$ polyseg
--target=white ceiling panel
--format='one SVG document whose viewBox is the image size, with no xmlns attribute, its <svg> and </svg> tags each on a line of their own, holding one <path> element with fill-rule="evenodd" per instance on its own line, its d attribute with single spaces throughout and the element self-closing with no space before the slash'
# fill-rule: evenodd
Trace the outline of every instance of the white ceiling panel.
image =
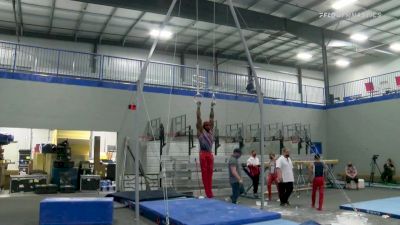
<svg viewBox="0 0 400 225">
<path fill-rule="evenodd" d="M 83 3 L 78 1 L 62 0 L 57 0 L 56 3 L 56 8 L 67 9 L 79 11 L 81 11 L 82 7 L 85 4 Z"/>
<path fill-rule="evenodd" d="M 63 28 L 67 28 L 70 29 L 75 27 L 76 23 L 76 21 L 62 19 L 56 18 L 54 18 L 53 21 L 53 27 Z"/>
<path fill-rule="evenodd" d="M 23 14 L 24 25 L 25 24 L 32 24 L 44 26 L 48 26 L 49 22 L 49 17 L 44 16 L 32 15 Z"/>
<path fill-rule="evenodd" d="M 3 28 L 7 28 L 14 29 L 15 27 L 15 23 L 10 21 L 0 21 L 0 27 Z"/>
<path fill-rule="evenodd" d="M 101 5 L 89 4 L 86 11 L 96 13 L 105 15 L 109 15 L 113 9 L 113 7 L 105 6 Z"/>
<path fill-rule="evenodd" d="M 69 11 L 57 9 L 55 9 L 54 14 L 56 17 L 61 18 L 67 19 L 76 20 L 78 19 L 81 12 L 79 11 Z"/>
<path fill-rule="evenodd" d="M 108 25 L 104 32 L 108 34 L 117 34 L 124 35 L 127 29 L 128 28 L 113 26 L 109 25 L 109 27 Z"/>
<path fill-rule="evenodd" d="M 72 36 L 74 33 L 75 32 L 69 29 L 65 29 L 55 28 L 53 27 L 51 32 L 53 33 L 51 34 L 61 35 Z"/>
<path fill-rule="evenodd" d="M 39 15 L 49 15 L 50 13 L 50 8 L 44 7 L 38 7 L 29 5 L 21 5 L 22 10 L 23 14 L 25 13 L 29 13 Z"/>
<path fill-rule="evenodd" d="M 95 32 L 100 32 L 101 29 L 103 25 L 101 24 L 97 24 L 82 22 L 79 29 L 80 30 Z"/>
<path fill-rule="evenodd" d="M 12 11 L 13 9 L 13 7 L 11 1 L 0 1 L 0 8 L 3 12 L 3 10 L 6 11 Z"/>
<path fill-rule="evenodd" d="M 52 0 L 23 0 L 21 1 L 22 5 L 24 3 L 34 4 L 44 6 L 51 6 L 52 4 Z"/>
<path fill-rule="evenodd" d="M 88 14 L 84 14 L 83 19 L 85 21 L 93 23 L 103 23 L 104 25 L 105 21 L 106 23 L 107 17 L 106 15 L 98 15 Z"/>
<path fill-rule="evenodd" d="M 138 18 L 141 13 L 140 11 L 125 9 L 121 8 L 117 8 L 119 9 L 117 10 L 115 15 L 121 17 L 134 19 Z"/>
<path fill-rule="evenodd" d="M 129 27 L 131 24 L 132 26 L 133 21 L 135 21 L 135 19 L 124 19 L 120 18 L 112 17 L 109 23 L 109 26 L 118 25 L 116 26 Z"/>
<path fill-rule="evenodd" d="M 0 10 L 0 20 L 5 20 L 14 21 L 14 17 L 13 13 L 6 11 Z"/>
</svg>

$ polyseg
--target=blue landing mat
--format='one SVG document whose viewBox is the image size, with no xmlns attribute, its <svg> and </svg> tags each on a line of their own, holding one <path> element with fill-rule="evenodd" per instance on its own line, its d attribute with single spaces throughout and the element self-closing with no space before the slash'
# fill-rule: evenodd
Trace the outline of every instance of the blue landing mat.
<svg viewBox="0 0 400 225">
<path fill-rule="evenodd" d="M 271 220 L 280 219 L 281 215 L 277 213 L 264 211 L 244 206 L 229 203 L 212 199 L 175 199 L 168 201 L 170 220 L 171 224 L 178 225 L 239 225 Z M 165 204 L 163 200 L 158 201 L 149 201 L 140 203 L 140 208 L 141 214 L 147 218 L 160 224 L 164 224 L 165 216 Z"/>
<path fill-rule="evenodd" d="M 46 198 L 40 202 L 40 215 L 39 224 L 43 225 L 112 225 L 113 221 L 113 198 Z"/>
<path fill-rule="evenodd" d="M 392 198 L 389 198 L 376 200 L 353 203 L 353 205 L 358 211 L 379 216 L 386 215 L 391 216 L 389 217 L 400 219 L 400 197 L 396 197 Z M 353 210 L 352 206 L 350 204 L 340 205 L 340 209 L 347 210 Z"/>
<path fill-rule="evenodd" d="M 286 220 L 280 219 L 276 219 L 278 220 L 274 220 L 262 222 L 247 224 L 248 225 L 299 225 L 299 223 L 294 222 Z"/>
</svg>

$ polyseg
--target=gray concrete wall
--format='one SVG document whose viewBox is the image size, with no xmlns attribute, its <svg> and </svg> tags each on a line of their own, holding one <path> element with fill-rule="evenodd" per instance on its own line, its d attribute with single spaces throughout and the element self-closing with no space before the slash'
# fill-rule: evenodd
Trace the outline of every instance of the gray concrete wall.
<svg viewBox="0 0 400 225">
<path fill-rule="evenodd" d="M 145 93 L 145 100 L 147 112 L 141 116 L 142 120 L 140 124 L 134 124 L 133 119 L 135 113 L 127 110 L 131 93 L 127 91 L 68 85 L 1 79 L 0 86 L 0 100 L 1 104 L 0 127 L 14 127 L 60 129 L 118 131 L 118 150 L 123 149 L 123 139 L 127 136 L 132 137 L 134 129 L 138 128 L 143 133 L 147 119 L 147 113 L 150 119 L 161 117 L 166 125 L 169 108 L 171 117 L 187 114 L 188 123 L 195 127 L 195 105 L 192 97 L 150 93 Z M 299 122 L 304 123 L 311 123 L 312 135 L 314 141 L 322 141 L 326 150 L 326 112 L 321 110 L 272 105 L 265 105 L 266 123 L 282 122 L 286 124 Z M 241 123 L 247 124 L 258 123 L 259 117 L 258 105 L 254 103 L 219 100 L 216 107 L 216 119 L 220 127 L 224 128 L 226 124 Z M 204 99 L 202 110 L 203 119 L 207 119 L 210 108 L 210 99 Z M 121 160 L 120 153 L 117 160 Z M 221 129 L 221 133 L 225 132 Z"/>
<path fill-rule="evenodd" d="M 399 115 L 400 109 L 400 100 L 396 100 L 384 101 L 333 109 L 327 111 L 328 143 L 328 154 L 329 158 L 336 158 L 340 160 L 340 164 L 337 170 L 340 172 L 344 171 L 345 162 L 351 161 L 357 166 L 359 173 L 370 174 L 370 164 L 373 154 L 380 154 L 378 161 L 381 170 L 387 158 L 392 158 L 395 162 L 399 162 L 399 147 L 400 119 Z"/>
</svg>

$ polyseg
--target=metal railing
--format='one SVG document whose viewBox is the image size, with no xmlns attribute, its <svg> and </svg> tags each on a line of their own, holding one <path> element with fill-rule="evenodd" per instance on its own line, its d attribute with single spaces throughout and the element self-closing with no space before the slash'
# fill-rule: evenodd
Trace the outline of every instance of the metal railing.
<svg viewBox="0 0 400 225">
<path fill-rule="evenodd" d="M 375 97 L 380 96 L 396 94 L 400 93 L 400 71 L 393 72 L 384 74 L 361 79 L 344 83 L 331 86 L 329 90 L 331 95 L 333 95 L 334 103 L 348 102 L 355 101 L 362 99 Z"/>
<path fill-rule="evenodd" d="M 7 42 L 0 42 L 0 70 L 29 73 L 42 75 L 59 76 L 101 80 L 118 82 L 131 83 L 137 80 L 144 62 L 143 60 L 80 52 L 63 50 L 32 46 Z M 274 80 L 263 78 L 259 78 L 262 90 L 266 98 L 291 102 L 299 102 L 308 104 L 325 105 L 324 92 L 324 88 L 304 85 L 302 87 L 302 96 L 299 92 L 298 84 L 287 82 Z M 153 85 L 196 90 L 194 76 L 196 73 L 196 68 L 188 66 L 157 62 L 151 62 L 148 69 L 148 73 L 145 81 L 146 85 Z M 201 91 L 212 91 L 238 95 L 249 95 L 246 89 L 248 82 L 248 75 L 219 71 L 214 72 L 207 69 L 200 69 L 200 75 L 205 81 Z"/>
</svg>

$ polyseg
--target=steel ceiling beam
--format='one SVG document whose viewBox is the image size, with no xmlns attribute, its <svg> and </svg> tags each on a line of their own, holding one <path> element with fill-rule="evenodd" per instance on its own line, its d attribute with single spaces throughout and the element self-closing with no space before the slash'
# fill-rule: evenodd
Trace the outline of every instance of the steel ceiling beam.
<svg viewBox="0 0 400 225">
<path fill-rule="evenodd" d="M 24 29 L 23 27 L 24 27 L 23 23 L 24 25 L 23 19 L 23 15 L 21 3 L 21 0 L 17 0 L 18 8 L 19 25 L 20 27 L 20 34 L 22 37 Z"/>
<path fill-rule="evenodd" d="M 130 33 L 134 30 L 137 25 L 142 19 L 146 13 L 147 12 L 141 12 L 141 14 L 139 16 L 128 29 L 124 35 L 122 39 L 122 45 L 124 46 L 128 36 L 129 36 Z"/>
<path fill-rule="evenodd" d="M 203 32 L 200 36 L 197 37 L 197 36 L 193 38 L 189 41 L 188 40 L 188 44 L 185 45 L 183 49 L 184 52 L 188 50 L 189 48 L 193 43 L 194 42 L 198 39 L 200 40 L 201 39 L 207 36 L 210 32 L 211 31 L 206 30 L 208 31 Z M 220 27 L 219 25 L 215 26 L 214 27 L 211 32 L 212 32 Z"/>
<path fill-rule="evenodd" d="M 267 40 L 264 40 L 254 45 L 250 46 L 249 45 L 249 50 L 251 51 L 258 47 L 263 45 L 267 43 L 273 39 L 267 38 Z M 221 51 L 219 51 L 220 53 L 224 52 L 237 45 L 241 43 L 241 41 L 238 41 L 234 43 L 225 48 Z M 281 4 L 271 10 L 270 14 L 271 14 L 281 9 L 284 5 L 285 4 Z M 275 36 L 273 37 L 277 38 L 281 36 L 287 32 L 278 31 L 278 32 L 270 35 Z M 249 9 L 262 0 L 256 0 L 249 4 L 250 5 L 246 8 Z M 235 33 L 233 32 L 229 34 L 227 34 L 225 39 L 231 36 L 231 35 Z M 276 34 L 281 34 L 278 36 L 274 35 Z M 247 40 L 250 37 L 246 37 Z M 289 0 L 292 1 L 294 0 Z M 243 52 L 242 54 L 244 54 Z"/>
<path fill-rule="evenodd" d="M 54 15 L 56 3 L 56 0 L 52 0 L 51 10 L 49 24 L 49 28 L 48 33 L 51 33 L 53 25 Z"/>
<path fill-rule="evenodd" d="M 226 39 L 237 33 L 236 29 L 235 31 L 231 32 L 220 38 L 215 40 L 215 45 L 219 45 L 218 44 L 223 42 L 227 40 Z M 213 45 L 214 47 L 214 42 L 209 45 L 208 45 L 201 50 L 200 51 L 204 53 L 210 51 L 208 50 L 212 50 Z M 246 37 L 246 39 L 249 38 L 250 35 Z M 209 33 L 211 33 L 210 31 Z"/>
<path fill-rule="evenodd" d="M 297 9 L 296 12 L 288 16 L 288 18 L 294 18 L 298 16 L 304 12 L 303 8 L 312 8 L 321 4 L 327 1 L 328 0 L 316 0 L 312 2 L 311 2 L 308 4 L 302 7 Z"/>
<path fill-rule="evenodd" d="M 80 26 L 83 20 L 84 15 L 86 10 L 87 10 L 88 4 L 89 3 L 84 3 L 82 6 L 77 22 L 75 26 L 74 33 L 74 40 L 77 41 L 79 33 Z"/>
<path fill-rule="evenodd" d="M 223 53 L 240 44 L 241 42 L 242 41 L 237 41 L 233 43 L 224 48 L 219 50 L 218 52 L 221 53 Z M 258 35 L 263 34 L 265 33 L 260 33 L 255 35 L 250 35 L 246 37 L 247 42 L 248 41 L 252 39 L 252 38 L 256 38 Z"/>
<path fill-rule="evenodd" d="M 264 29 L 279 31 L 284 31 L 292 34 L 313 43 L 321 45 L 322 43 L 321 37 L 323 32 L 327 40 L 328 39 L 334 39 L 346 41 L 349 41 L 349 35 L 340 32 L 328 30 L 323 28 L 267 14 L 241 8 L 236 8 L 237 11 L 246 23 L 247 27 L 263 30 Z M 79 0 L 77 1 L 96 4 L 130 9 L 144 11 L 159 14 L 165 14 L 168 7 L 172 0 L 137 0 L 133 1 L 127 0 L 116 0 L 112 1 L 104 0 Z M 228 5 L 203 0 L 199 0 L 199 21 L 210 23 L 213 23 L 214 4 L 215 4 L 216 24 L 227 26 L 234 27 L 234 23 L 232 17 L 225 16 L 228 9 Z M 196 20 L 196 8 L 195 1 L 191 0 L 182 0 L 180 10 L 180 16 L 178 17 L 194 20 Z M 357 44 L 365 48 L 376 46 L 382 44 L 370 40 L 363 43 Z M 172 16 L 178 16 L 178 8 L 173 12 Z"/>
<path fill-rule="evenodd" d="M 98 37 L 98 38 L 99 41 L 98 41 L 101 45 L 102 38 L 105 30 L 109 24 L 111 20 L 115 14 L 117 10 L 117 7 L 114 7 L 111 12 L 103 26 L 100 31 L 100 33 Z"/>
<path fill-rule="evenodd" d="M 13 12 L 15 24 L 15 33 L 17 37 L 18 43 L 20 39 L 19 29 L 19 25 L 17 13 L 17 9 L 16 0 L 12 0 Z"/>
</svg>

